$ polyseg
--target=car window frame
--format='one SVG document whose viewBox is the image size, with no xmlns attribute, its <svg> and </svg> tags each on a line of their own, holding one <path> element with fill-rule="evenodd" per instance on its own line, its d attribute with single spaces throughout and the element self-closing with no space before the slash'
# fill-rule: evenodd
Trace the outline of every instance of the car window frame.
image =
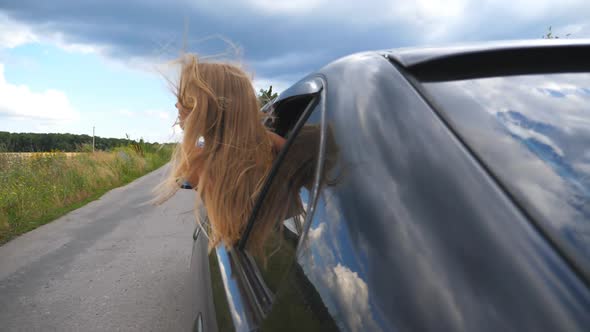
<svg viewBox="0 0 590 332">
<path fill-rule="evenodd" d="M 239 251 L 244 251 L 248 239 L 259 211 L 267 194 L 271 184 L 277 173 L 295 138 L 310 116 L 316 110 L 322 113 L 320 121 L 323 123 L 323 110 L 324 108 L 320 102 L 322 96 L 320 92 L 312 95 L 312 99 L 306 107 L 290 132 L 283 147 L 277 156 L 258 196 L 251 214 L 250 215 L 245 229 L 236 247 Z M 321 149 L 323 131 L 322 129 L 320 136 L 320 153 Z M 314 188 L 318 179 L 314 178 Z M 310 201 L 314 198 L 310 197 Z"/>
<path fill-rule="evenodd" d="M 254 315 L 260 323 L 270 311 L 275 297 L 273 292 L 268 288 L 255 260 L 246 250 L 247 242 L 260 208 L 279 169 L 294 140 L 298 137 L 300 131 L 314 112 L 320 112 L 320 137 L 318 153 L 318 160 L 314 174 L 314 178 L 311 190 L 309 192 L 308 204 L 306 217 L 302 224 L 295 253 L 297 255 L 299 245 L 304 237 L 315 208 L 324 156 L 325 128 L 325 80 L 316 78 L 315 82 L 320 81 L 322 85 L 318 92 L 290 97 L 280 102 L 286 102 L 290 99 L 296 97 L 311 96 L 312 98 L 290 131 L 284 146 L 277 156 L 269 174 L 257 199 L 246 228 L 238 243 L 231 252 L 237 267 L 245 289 L 249 293 L 247 297 L 255 310 Z"/>
</svg>

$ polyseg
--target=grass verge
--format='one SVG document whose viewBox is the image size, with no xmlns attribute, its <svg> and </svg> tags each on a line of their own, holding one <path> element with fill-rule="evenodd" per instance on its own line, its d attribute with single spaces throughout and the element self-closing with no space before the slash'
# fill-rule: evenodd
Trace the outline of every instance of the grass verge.
<svg viewBox="0 0 590 332">
<path fill-rule="evenodd" d="M 172 146 L 165 146 L 158 148 L 139 149 L 133 146 L 118 148 L 111 152 L 82 153 L 72 156 L 61 153 L 30 155 L 24 157 L 0 155 L 0 245 L 19 235 L 29 231 L 49 222 L 100 197 L 109 190 L 126 184 L 162 166 L 171 159 Z"/>
</svg>

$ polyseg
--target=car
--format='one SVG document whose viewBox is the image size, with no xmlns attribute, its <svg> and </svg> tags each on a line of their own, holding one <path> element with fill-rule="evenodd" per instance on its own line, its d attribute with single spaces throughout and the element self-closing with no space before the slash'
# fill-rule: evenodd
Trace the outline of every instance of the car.
<svg viewBox="0 0 590 332">
<path fill-rule="evenodd" d="M 408 48 L 357 53 L 337 60 L 297 82 L 264 107 L 269 127 L 288 141 L 275 162 L 240 241 L 233 247 L 219 246 L 208 252 L 206 227 L 196 227 L 191 264 L 191 297 L 195 331 L 333 331 L 588 331 L 590 327 L 590 40 L 540 40 L 485 43 L 435 48 Z M 257 230 L 258 212 L 267 204 L 277 204 L 268 193 L 273 186 L 286 186 L 300 193 L 292 213 L 274 227 L 261 256 L 251 251 Z M 301 164 L 307 178 L 305 183 L 277 176 L 282 168 L 302 158 Z"/>
</svg>

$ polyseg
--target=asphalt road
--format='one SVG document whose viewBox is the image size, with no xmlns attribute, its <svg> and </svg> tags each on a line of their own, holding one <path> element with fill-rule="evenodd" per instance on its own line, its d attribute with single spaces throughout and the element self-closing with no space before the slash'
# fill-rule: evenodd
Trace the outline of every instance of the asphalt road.
<svg viewBox="0 0 590 332">
<path fill-rule="evenodd" d="M 155 206 L 145 203 L 151 199 L 151 190 L 162 178 L 165 169 L 160 169 L 126 186 L 113 190 L 97 200 L 55 221 L 26 234 L 0 247 L 0 331 L 184 331 L 191 321 L 188 309 L 188 278 L 194 221 L 193 209 L 195 196 L 193 191 L 183 190 L 162 206 Z"/>
</svg>

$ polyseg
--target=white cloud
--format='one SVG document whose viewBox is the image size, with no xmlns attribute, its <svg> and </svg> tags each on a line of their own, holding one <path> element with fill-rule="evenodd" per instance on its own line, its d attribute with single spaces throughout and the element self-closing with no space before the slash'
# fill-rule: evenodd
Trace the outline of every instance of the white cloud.
<svg viewBox="0 0 590 332">
<path fill-rule="evenodd" d="M 149 142 L 170 143 L 176 143 L 181 142 L 183 135 L 182 136 L 182 131 L 179 127 L 175 127 L 174 129 L 167 134 L 155 135 L 152 136 L 154 137 L 148 137 Z"/>
<path fill-rule="evenodd" d="M 408 21 L 413 21 L 419 24 L 429 23 L 446 19 L 454 19 L 463 15 L 467 5 L 468 1 L 464 0 L 454 0 L 441 2 L 437 0 L 414 0 L 416 1 L 392 4 L 392 8 L 396 12 L 398 17 L 403 18 Z"/>
<path fill-rule="evenodd" d="M 109 56 L 109 52 L 112 51 L 112 46 L 103 44 L 82 43 L 72 42 L 64 32 L 58 31 L 48 31 L 25 24 L 12 19 L 0 12 L 0 51 L 4 49 L 10 49 L 29 44 L 51 45 L 69 53 L 90 54 L 98 54 L 106 64 L 118 70 L 123 69 L 132 69 L 142 72 L 159 73 L 157 65 L 161 62 L 165 62 L 163 54 L 156 58 L 148 56 L 130 56 L 126 58 L 116 58 Z M 25 58 L 21 57 L 18 61 L 23 62 Z M 49 52 L 45 50 L 43 52 L 46 56 Z"/>
<path fill-rule="evenodd" d="M 314 228 L 313 227 L 309 230 L 308 235 L 309 241 L 314 242 L 320 241 L 319 240 L 323 233 L 325 229 L 326 228 L 325 223 L 321 223 L 320 225 Z"/>
<path fill-rule="evenodd" d="M 588 160 L 584 158 L 584 153 L 590 153 L 590 149 L 584 144 L 590 131 L 590 123 L 587 119 L 586 113 L 590 98 L 582 88 L 586 87 L 590 74 L 558 74 L 549 76 L 545 75 L 516 76 L 507 78 L 489 78 L 465 82 L 454 82 L 446 84 L 447 91 L 462 91 L 468 93 L 473 101 L 485 108 L 490 115 L 491 123 L 507 130 L 513 135 L 525 139 L 532 138 L 551 147 L 552 151 L 562 157 L 564 165 L 573 165 L 581 178 L 588 176 L 587 170 Z M 502 165 L 499 176 L 509 178 L 508 174 L 519 174 L 518 178 L 511 182 L 512 188 L 530 202 L 537 202 L 535 206 L 550 222 L 549 226 L 558 229 L 565 227 L 578 215 L 579 211 L 571 206 L 572 188 L 577 186 L 542 157 L 534 156 L 538 153 L 509 136 L 498 135 L 496 131 L 480 130 L 481 126 L 473 126 L 465 123 L 465 130 L 473 131 L 469 135 L 474 138 L 474 146 L 487 158 L 495 164 Z M 500 120 L 499 115 L 505 115 L 508 110 L 520 113 L 519 117 Z M 540 130 L 539 127 L 548 125 L 551 130 Z M 475 121 L 476 117 L 471 118 L 463 117 L 467 121 Z M 547 88 L 554 92 L 549 93 Z"/>
<path fill-rule="evenodd" d="M 37 43 L 54 45 L 68 52 L 73 52 L 86 54 L 91 53 L 103 53 L 107 50 L 106 46 L 100 46 L 91 44 L 73 43 L 68 41 L 65 35 L 61 32 L 40 32 L 35 30 L 30 26 L 12 19 L 0 12 L 0 49 L 7 48 L 14 48 L 23 45 Z"/>
<path fill-rule="evenodd" d="M 144 117 L 146 116 L 151 119 L 164 120 L 169 120 L 172 118 L 170 112 L 154 109 L 150 109 L 143 111 L 134 111 L 127 109 L 121 109 L 117 111 L 118 114 L 128 118 L 140 117 Z M 169 124 L 172 126 L 172 123 Z"/>
<path fill-rule="evenodd" d="M 7 82 L 4 76 L 4 65 L 0 63 L 0 117 L 5 117 L 19 119 L 25 119 L 42 120 L 57 123 L 68 122 L 79 118 L 79 113 L 71 106 L 67 96 L 64 92 L 53 89 L 49 89 L 42 92 L 38 92 L 32 91 L 27 85 L 14 85 Z"/>
<path fill-rule="evenodd" d="M 266 0 L 248 0 L 249 6 L 264 13 L 283 14 L 294 16 L 299 15 L 314 18 L 345 20 L 352 23 L 365 23 L 370 24 L 374 23 L 391 22 L 402 20 L 419 24 L 425 22 L 450 18 L 454 18 L 462 14 L 468 0 L 452 0 L 444 2 L 433 0 L 418 0 L 410 2 L 399 2 L 387 0 L 374 0 L 366 2 L 333 0 L 300 0 L 285 2 Z"/>
<path fill-rule="evenodd" d="M 107 47 L 90 44 L 76 43 L 68 42 L 66 38 L 63 33 L 59 32 L 49 34 L 38 37 L 38 39 L 33 41 L 39 41 L 42 43 L 46 43 L 55 45 L 61 49 L 67 52 L 76 53 L 89 54 L 93 53 L 102 54 L 107 50 Z"/>
<path fill-rule="evenodd" d="M 294 53 L 288 53 L 280 55 L 275 57 L 271 57 L 266 59 L 252 62 L 251 65 L 259 69 L 265 69 L 269 70 L 280 68 L 286 66 L 292 66 L 303 65 L 307 63 L 310 58 L 319 58 L 327 56 L 321 51 L 314 51 L 316 52 Z"/>
<path fill-rule="evenodd" d="M 140 110 L 132 110 L 124 108 L 110 112 L 119 119 L 118 126 L 113 128 L 109 123 L 103 123 L 103 127 L 109 128 L 109 133 L 105 136 L 121 137 L 126 134 L 132 139 L 142 139 L 147 142 L 178 142 L 182 137 L 182 132 L 178 126 L 173 126 L 172 113 L 156 109 Z"/>
<path fill-rule="evenodd" d="M 558 18 L 571 17 L 569 26 L 554 26 L 554 31 L 561 36 L 571 32 L 573 38 L 590 37 L 590 25 L 583 20 L 579 13 L 590 12 L 590 2 L 583 0 L 564 0 L 557 8 L 552 0 L 525 0 L 521 1 L 499 0 L 451 0 L 442 2 L 434 0 L 398 1 L 383 0 L 355 1 L 325 0 L 321 1 L 297 1 L 288 5 L 272 5 L 263 0 L 251 0 L 250 5 L 265 12 L 284 15 L 305 17 L 316 25 L 319 20 L 328 24 L 345 21 L 359 29 L 375 26 L 391 27 L 391 35 L 401 34 L 405 37 L 411 37 L 416 44 L 458 41 L 475 36 L 481 38 L 517 38 L 511 33 L 528 24 L 539 24 L 539 38 L 548 25 L 557 25 Z M 511 20 L 510 30 L 495 26 L 493 20 Z M 384 33 L 383 38 L 388 38 Z"/>
<path fill-rule="evenodd" d="M 590 38 L 590 23 L 581 23 L 579 24 L 573 24 L 562 26 L 553 27 L 552 30 L 555 35 L 561 38 Z"/>
<path fill-rule="evenodd" d="M 346 320 L 347 326 L 351 331 L 379 331 L 380 329 L 374 320 L 370 308 L 368 287 L 365 281 L 359 277 L 358 273 L 351 271 L 349 268 L 338 263 L 333 269 L 327 270 L 324 276 L 324 280 L 328 288 L 332 290 L 334 295 L 337 299 L 336 303 L 342 304 L 342 317 Z"/>
<path fill-rule="evenodd" d="M 30 27 L 20 23 L 14 21 L 5 16 L 0 14 L 0 49 L 5 48 L 14 48 L 21 45 L 30 43 L 38 41 L 37 35 L 35 35 Z"/>
<path fill-rule="evenodd" d="M 534 130 L 529 129 L 521 127 L 516 123 L 507 123 L 506 126 L 510 133 L 522 139 L 534 139 L 547 145 L 551 147 L 555 153 L 562 157 L 564 156 L 562 149 L 548 137 Z"/>
<path fill-rule="evenodd" d="M 126 117 L 134 117 L 136 115 L 135 112 L 127 110 L 128 109 L 122 109 L 118 111 L 119 114 Z"/>
<path fill-rule="evenodd" d="M 577 8 L 584 7 L 588 8 L 588 3 L 584 0 L 561 0 L 557 7 L 555 1 L 549 0 L 524 0 L 514 1 L 506 0 L 500 1 L 488 0 L 486 5 L 493 6 L 493 8 L 503 8 L 506 12 L 517 16 L 523 19 L 532 19 L 554 15 L 561 12 L 572 12 Z"/>
<path fill-rule="evenodd" d="M 297 0 L 285 1 L 263 0 L 248 0 L 248 2 L 258 10 L 271 14 L 285 13 L 289 14 L 298 13 L 302 14 L 304 13 L 308 13 L 315 9 L 323 3 L 327 1 L 319 0 Z"/>
<path fill-rule="evenodd" d="M 254 78 L 253 83 L 256 93 L 262 89 L 268 89 L 272 84 L 273 92 L 280 93 L 285 90 L 292 85 L 296 81 L 292 81 L 294 82 L 279 79 L 263 78 Z"/>
<path fill-rule="evenodd" d="M 156 117 L 162 120 L 170 120 L 171 118 L 171 116 L 169 112 L 167 112 L 159 110 L 146 110 L 144 113 L 149 116 L 154 117 Z"/>
</svg>

